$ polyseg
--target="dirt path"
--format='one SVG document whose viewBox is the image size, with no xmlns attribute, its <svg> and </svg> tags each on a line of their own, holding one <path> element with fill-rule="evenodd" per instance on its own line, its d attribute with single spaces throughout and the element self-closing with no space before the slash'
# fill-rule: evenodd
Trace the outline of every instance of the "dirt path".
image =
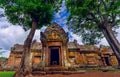
<svg viewBox="0 0 120 77">
<path fill-rule="evenodd" d="M 52 74 L 42 75 L 32 76 L 35 77 L 120 77 L 120 72 L 107 72 L 93 71 L 87 71 L 86 73 L 80 74 L 70 74 L 66 75 L 60 74 Z"/>
</svg>

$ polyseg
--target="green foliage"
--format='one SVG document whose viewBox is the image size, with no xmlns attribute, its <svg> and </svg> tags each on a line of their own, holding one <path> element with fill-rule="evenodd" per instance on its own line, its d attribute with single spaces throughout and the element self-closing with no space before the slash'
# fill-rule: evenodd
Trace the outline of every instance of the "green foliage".
<svg viewBox="0 0 120 77">
<path fill-rule="evenodd" d="M 107 22 L 108 26 L 112 26 L 110 25 L 114 23 L 114 27 L 118 26 L 120 19 L 119 21 L 120 17 L 120 1 L 118 0 L 66 0 L 66 4 L 67 8 L 70 13 L 70 16 L 68 18 L 68 25 L 70 26 L 68 26 L 72 31 L 81 35 L 84 43 L 87 44 L 96 44 L 100 41 L 98 39 L 104 38 L 103 37 L 101 30 L 100 32 L 99 26 L 101 23 L 106 22 Z"/>
<path fill-rule="evenodd" d="M 102 38 L 101 32 L 97 32 L 97 29 L 92 29 L 94 30 L 85 30 L 85 32 L 83 32 L 81 36 L 82 36 L 82 42 L 87 45 L 91 45 L 98 44 L 99 43 L 101 38 Z"/>
<path fill-rule="evenodd" d="M 46 25 L 46 24 L 50 23 L 51 19 L 52 21 L 54 11 L 59 7 L 54 7 L 55 5 L 55 2 L 58 0 L 0 0 L 0 4 L 1 8 L 3 8 L 5 11 L 5 15 L 6 15 L 9 22 L 13 24 L 24 25 L 22 26 L 31 28 L 31 24 L 33 20 L 34 21 L 38 22 L 38 26 L 40 26 L 36 28 L 40 28 L 42 25 Z M 59 0 L 60 3 L 61 0 Z M 56 9 L 52 9 L 54 8 L 55 8 Z M 56 4 L 58 4 L 57 2 Z M 54 6 L 53 5 L 54 3 Z"/>
<path fill-rule="evenodd" d="M 2 59 L 8 59 L 5 57 L 0 57 L 0 61 Z"/>
<path fill-rule="evenodd" d="M 13 77 L 15 73 L 14 71 L 3 71 L 5 72 L 1 71 L 0 72 L 0 77 Z"/>
</svg>

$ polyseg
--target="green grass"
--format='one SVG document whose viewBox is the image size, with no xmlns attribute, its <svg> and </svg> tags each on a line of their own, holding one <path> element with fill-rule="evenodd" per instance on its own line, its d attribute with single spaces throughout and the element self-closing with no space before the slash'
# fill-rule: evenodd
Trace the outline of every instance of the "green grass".
<svg viewBox="0 0 120 77">
<path fill-rule="evenodd" d="M 13 77 L 13 76 L 15 72 L 13 71 L 0 71 L 0 77 Z"/>
</svg>

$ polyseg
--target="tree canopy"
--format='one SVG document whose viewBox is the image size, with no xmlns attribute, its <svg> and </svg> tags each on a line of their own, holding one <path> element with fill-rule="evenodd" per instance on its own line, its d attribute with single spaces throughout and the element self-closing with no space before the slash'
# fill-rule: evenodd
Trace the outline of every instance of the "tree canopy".
<svg viewBox="0 0 120 77">
<path fill-rule="evenodd" d="M 5 16 L 7 16 L 8 21 L 13 24 L 16 24 L 21 25 L 25 28 L 28 27 L 26 28 L 31 28 L 32 21 L 31 23 L 32 19 L 33 20 L 38 22 L 38 27 L 36 28 L 40 28 L 43 25 L 45 25 L 49 23 L 51 22 L 49 21 L 51 21 L 53 17 L 53 14 L 58 8 L 59 5 L 60 6 L 61 1 L 59 0 L 59 2 L 56 2 L 58 0 L 0 0 L 0 7 L 4 9 L 5 11 Z M 55 6 L 58 4 L 60 4 L 57 6 Z M 55 5 L 55 2 L 57 4 Z M 34 19 L 31 18 L 35 17 L 34 18 Z"/>
<path fill-rule="evenodd" d="M 87 44 L 95 44 L 99 43 L 100 40 L 99 39 L 103 38 L 102 32 L 101 31 L 99 27 L 101 26 L 99 25 L 105 21 L 110 25 L 106 25 L 108 26 L 115 27 L 113 28 L 118 28 L 118 25 L 120 21 L 120 1 L 118 0 L 66 0 L 66 4 L 67 8 L 70 13 L 70 15 L 68 19 L 68 24 L 70 29 L 75 32 L 81 35 L 84 43 Z"/>
</svg>

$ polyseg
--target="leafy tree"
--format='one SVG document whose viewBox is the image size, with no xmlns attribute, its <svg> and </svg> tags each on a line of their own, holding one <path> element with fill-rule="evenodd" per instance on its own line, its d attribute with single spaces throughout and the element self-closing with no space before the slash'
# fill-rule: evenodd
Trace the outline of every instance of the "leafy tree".
<svg viewBox="0 0 120 77">
<path fill-rule="evenodd" d="M 6 15 L 8 20 L 10 23 L 15 24 L 22 25 L 25 29 L 27 28 L 31 28 L 30 32 L 25 41 L 24 42 L 24 50 L 23 55 L 21 61 L 20 67 L 18 71 L 16 73 L 15 77 L 24 77 L 26 75 L 31 73 L 31 65 L 30 61 L 31 63 L 30 54 L 30 48 L 33 37 L 36 29 L 42 27 L 42 25 L 46 25 L 49 24 L 53 17 L 53 13 L 57 10 L 58 10 L 59 5 L 60 7 L 61 0 L 0 0 L 0 7 L 4 9 L 5 11 L 5 15 Z"/>
<path fill-rule="evenodd" d="M 86 38 L 85 40 L 84 40 L 85 42 L 92 41 L 97 37 L 98 39 L 103 37 L 104 34 L 104 36 L 108 42 L 115 54 L 118 60 L 119 64 L 120 67 L 120 45 L 114 34 L 114 31 L 116 30 L 112 30 L 117 28 L 120 26 L 118 26 L 120 22 L 120 1 L 118 0 L 66 0 L 66 4 L 68 11 L 69 9 L 70 15 L 68 19 L 68 24 L 70 25 L 69 27 L 74 31 L 78 33 L 81 33 L 82 37 L 83 35 L 83 39 Z M 86 39 L 88 39 L 90 40 L 86 40 Z M 93 31 L 91 32 L 88 31 Z"/>
</svg>

